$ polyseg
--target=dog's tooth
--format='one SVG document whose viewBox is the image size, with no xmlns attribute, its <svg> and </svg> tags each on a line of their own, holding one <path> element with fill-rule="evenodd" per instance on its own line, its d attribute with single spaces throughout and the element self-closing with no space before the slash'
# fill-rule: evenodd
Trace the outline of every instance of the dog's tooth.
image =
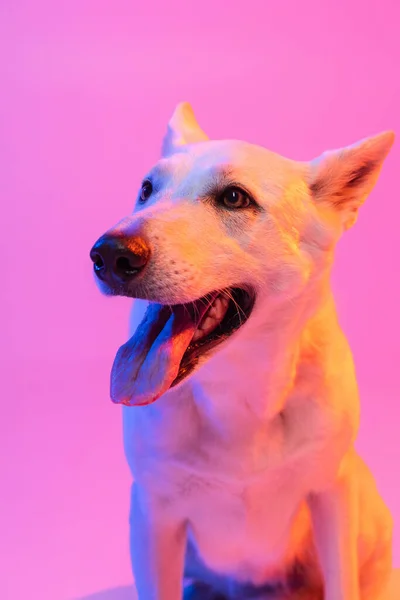
<svg viewBox="0 0 400 600">
<path fill-rule="evenodd" d="M 226 297 L 220 296 L 219 295 L 216 299 L 212 309 L 212 314 L 216 319 L 221 320 L 224 316 L 229 303 L 229 301 Z"/>
<path fill-rule="evenodd" d="M 192 340 L 194 342 L 200 339 L 205 335 L 203 331 L 201 329 L 197 329 L 194 334 Z"/>
<path fill-rule="evenodd" d="M 192 339 L 194 341 L 196 341 L 204 337 L 214 329 L 218 323 L 218 321 L 214 318 L 207 316 L 203 321 L 200 326 L 195 332 Z"/>
<path fill-rule="evenodd" d="M 210 317 L 217 317 L 218 311 L 218 307 L 215 305 L 213 305 L 209 310 L 207 314 Z"/>
<path fill-rule="evenodd" d="M 214 315 L 218 313 L 219 308 L 220 304 L 220 300 L 218 296 L 214 301 L 211 307 L 208 312 L 209 315 Z"/>
<path fill-rule="evenodd" d="M 211 316 L 209 316 L 207 315 L 205 319 L 203 321 L 200 328 L 203 331 L 208 332 L 215 327 L 217 320 Z"/>
<path fill-rule="evenodd" d="M 226 313 L 229 303 L 229 299 L 224 296 L 217 296 L 211 306 L 208 310 L 203 320 L 198 328 L 195 332 L 191 341 L 195 342 L 201 339 L 210 333 L 220 324 Z"/>
</svg>

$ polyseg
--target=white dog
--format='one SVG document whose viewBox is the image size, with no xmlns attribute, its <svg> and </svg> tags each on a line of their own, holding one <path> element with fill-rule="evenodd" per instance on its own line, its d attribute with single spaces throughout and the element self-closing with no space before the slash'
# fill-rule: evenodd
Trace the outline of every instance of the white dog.
<svg viewBox="0 0 400 600">
<path fill-rule="evenodd" d="M 163 156 L 143 181 L 134 212 L 101 237 L 90 252 L 102 292 L 144 299 L 149 306 L 131 339 L 118 351 L 112 371 L 111 394 L 113 401 L 124 404 L 124 434 L 126 453 L 133 476 L 131 515 L 131 549 L 133 569 L 140 600 L 178 600 L 182 598 L 219 598 L 361 600 L 382 600 L 391 569 L 392 521 L 371 474 L 353 447 L 359 424 L 359 400 L 351 351 L 338 322 L 330 285 L 335 246 L 343 231 L 355 223 L 359 209 L 374 185 L 395 137 L 387 132 L 306 163 L 289 160 L 254 145 L 238 141 L 208 141 L 188 104 L 180 104 L 171 119 L 163 146 Z M 184 593 L 184 578 L 191 580 Z"/>
</svg>

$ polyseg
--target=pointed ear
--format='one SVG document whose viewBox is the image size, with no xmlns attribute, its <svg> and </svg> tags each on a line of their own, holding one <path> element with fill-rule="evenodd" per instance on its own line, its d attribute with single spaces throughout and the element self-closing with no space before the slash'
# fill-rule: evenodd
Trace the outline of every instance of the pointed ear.
<svg viewBox="0 0 400 600">
<path fill-rule="evenodd" d="M 310 173 L 309 186 L 316 203 L 330 205 L 340 213 L 344 229 L 351 227 L 356 221 L 359 209 L 373 188 L 377 180 L 384 161 L 394 143 L 394 132 L 385 132 L 376 136 L 365 139 L 356 144 L 340 150 L 327 152 L 310 164 Z"/>
<path fill-rule="evenodd" d="M 181 146 L 200 142 L 208 140 L 207 136 L 202 130 L 197 122 L 192 108 L 190 104 L 186 102 L 181 102 L 176 108 L 169 122 L 167 132 L 164 138 L 162 146 L 162 156 L 165 157 L 171 155 Z"/>
</svg>

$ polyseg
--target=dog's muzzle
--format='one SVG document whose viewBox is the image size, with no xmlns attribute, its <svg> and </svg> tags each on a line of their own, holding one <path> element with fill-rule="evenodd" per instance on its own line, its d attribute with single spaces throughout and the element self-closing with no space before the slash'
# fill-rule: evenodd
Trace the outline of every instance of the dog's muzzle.
<svg viewBox="0 0 400 600">
<path fill-rule="evenodd" d="M 144 269 L 148 262 L 150 257 L 150 250 L 145 241 L 141 238 L 127 239 L 113 234 L 107 233 L 100 238 L 94 245 L 90 252 L 90 257 L 93 263 L 95 273 L 98 278 L 111 286 L 114 284 L 122 284 L 130 281 Z"/>
</svg>

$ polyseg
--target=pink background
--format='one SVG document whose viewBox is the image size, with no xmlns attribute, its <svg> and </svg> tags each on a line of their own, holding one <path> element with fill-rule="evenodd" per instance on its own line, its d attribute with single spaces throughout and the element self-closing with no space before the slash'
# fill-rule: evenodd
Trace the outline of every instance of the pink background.
<svg viewBox="0 0 400 600">
<path fill-rule="evenodd" d="M 120 410 L 108 401 L 108 376 L 116 348 L 127 338 L 129 300 L 102 298 L 94 286 L 88 254 L 91 244 L 107 228 L 131 209 L 141 175 L 156 158 L 167 121 L 177 101 L 190 100 L 202 125 L 212 137 L 237 137 L 263 145 L 294 158 L 309 159 L 328 148 L 344 145 L 389 127 L 400 133 L 399 1 L 381 0 L 371 9 L 366 1 L 265 0 L 230 3 L 225 0 L 107 1 L 2 0 L 0 7 L 0 119 L 1 263 L 0 568 L 0 598 L 7 600 L 73 600 L 130 583 L 127 536 L 129 478 L 122 451 Z M 397 520 L 395 559 L 400 566 L 400 446 L 399 367 L 400 343 L 399 224 L 400 210 L 398 190 L 399 146 L 397 142 L 355 229 L 347 234 L 338 253 L 335 284 L 342 321 L 354 349 L 362 395 L 363 417 L 359 446 L 375 472 L 382 491 Z M 119 599 L 125 596 L 122 590 L 95 598 Z"/>
</svg>

